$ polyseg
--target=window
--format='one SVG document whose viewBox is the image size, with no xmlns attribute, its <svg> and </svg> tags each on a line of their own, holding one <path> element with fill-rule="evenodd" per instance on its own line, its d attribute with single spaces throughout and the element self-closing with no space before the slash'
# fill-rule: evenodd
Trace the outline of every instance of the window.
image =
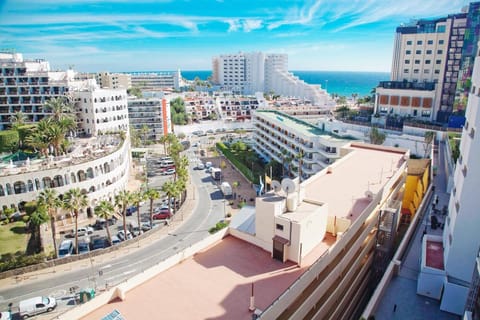
<svg viewBox="0 0 480 320">
<path fill-rule="evenodd" d="M 416 50 L 416 54 L 421 54 L 423 52 L 420 50 Z"/>
<path fill-rule="evenodd" d="M 431 60 L 425 60 L 425 64 L 430 64 L 431 62 Z"/>
<path fill-rule="evenodd" d="M 441 60 L 436 60 L 436 64 L 439 65 L 437 64 L 441 64 Z"/>
<path fill-rule="evenodd" d="M 416 59 L 418 60 L 415 60 L 415 64 L 420 64 L 420 60 Z"/>
<path fill-rule="evenodd" d="M 430 70 L 429 69 L 425 69 L 424 72 L 424 74 L 429 74 L 430 72 Z"/>
<path fill-rule="evenodd" d="M 439 40 L 438 43 L 439 45 L 443 45 L 444 44 L 444 40 Z"/>
<path fill-rule="evenodd" d="M 408 55 L 411 54 L 411 50 L 406 50 L 406 54 Z"/>
<path fill-rule="evenodd" d="M 437 32 L 440 33 L 445 33 L 446 29 L 446 26 L 444 25 L 441 25 L 437 26 Z"/>
<path fill-rule="evenodd" d="M 418 40 L 417 43 L 417 45 L 422 45 L 423 43 L 423 41 L 422 40 Z"/>
<path fill-rule="evenodd" d="M 419 69 L 414 69 L 414 74 L 418 74 L 419 73 Z"/>
<path fill-rule="evenodd" d="M 434 73 L 437 74 L 441 73 L 440 72 L 440 70 L 439 69 L 435 69 Z"/>
<path fill-rule="evenodd" d="M 426 50 L 426 53 L 427 55 L 432 54 L 432 50 Z"/>
<path fill-rule="evenodd" d="M 433 45 L 433 40 L 428 40 L 427 43 L 429 45 Z"/>
<path fill-rule="evenodd" d="M 409 73 L 409 69 L 404 69 L 403 73 L 404 72 L 405 73 Z"/>
<path fill-rule="evenodd" d="M 410 64 L 410 60 L 406 59 L 408 60 L 405 60 L 405 64 Z"/>
<path fill-rule="evenodd" d="M 412 41 L 411 40 L 407 41 L 406 45 L 407 44 L 408 45 L 412 45 Z"/>
<path fill-rule="evenodd" d="M 443 50 L 439 49 L 438 51 L 437 49 L 437 54 L 443 54 Z"/>
<path fill-rule="evenodd" d="M 427 110 L 428 111 L 422 111 L 421 114 L 422 117 L 430 117 L 431 112 Z"/>
<path fill-rule="evenodd" d="M 284 230 L 284 226 L 281 224 L 276 224 L 276 229 L 282 231 Z"/>
</svg>

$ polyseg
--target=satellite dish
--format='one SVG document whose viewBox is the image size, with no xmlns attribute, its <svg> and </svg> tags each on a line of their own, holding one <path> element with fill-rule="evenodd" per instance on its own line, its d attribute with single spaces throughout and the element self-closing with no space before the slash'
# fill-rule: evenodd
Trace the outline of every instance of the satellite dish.
<svg viewBox="0 0 480 320">
<path fill-rule="evenodd" d="M 282 188 L 286 193 L 288 197 L 288 194 L 295 191 L 295 182 L 292 180 L 288 178 L 286 178 L 282 180 L 281 185 Z"/>
<path fill-rule="evenodd" d="M 275 180 L 272 180 L 271 185 L 271 186 L 276 194 L 277 193 L 282 189 L 282 186 L 280 182 Z"/>
</svg>

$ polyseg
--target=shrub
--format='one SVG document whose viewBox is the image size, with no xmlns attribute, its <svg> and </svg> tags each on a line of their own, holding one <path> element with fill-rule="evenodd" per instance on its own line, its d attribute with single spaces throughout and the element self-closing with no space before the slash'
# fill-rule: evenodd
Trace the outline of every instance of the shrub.
<svg viewBox="0 0 480 320">
<path fill-rule="evenodd" d="M 228 223 L 223 221 L 220 221 L 213 227 L 209 229 L 209 233 L 212 234 L 213 234 L 221 230 L 222 229 L 226 228 L 228 225 Z"/>
<path fill-rule="evenodd" d="M 22 252 L 18 252 L 14 254 L 6 254 L 2 256 L 2 260 L 0 262 L 0 273 L 5 271 L 23 267 L 44 262 L 48 257 L 43 253 L 38 254 L 34 255 L 27 255 Z"/>
<path fill-rule="evenodd" d="M 32 201 L 25 203 L 25 204 L 24 208 L 27 215 L 31 215 L 36 210 L 37 206 L 37 205 L 36 201 Z"/>
<path fill-rule="evenodd" d="M 9 152 L 11 151 L 18 146 L 19 140 L 19 135 L 17 131 L 15 130 L 3 130 L 5 131 L 0 131 L 0 152 Z"/>
</svg>

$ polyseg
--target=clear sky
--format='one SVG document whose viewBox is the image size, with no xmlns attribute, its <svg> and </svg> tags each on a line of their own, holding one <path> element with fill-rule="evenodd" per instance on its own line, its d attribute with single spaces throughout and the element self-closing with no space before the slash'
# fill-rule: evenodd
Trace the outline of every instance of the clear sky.
<svg viewBox="0 0 480 320">
<path fill-rule="evenodd" d="M 12 48 L 21 53 L 27 58 L 43 58 L 48 60 L 53 68 L 64 69 L 70 66 L 79 71 L 133 71 L 156 70 L 210 70 L 212 56 L 229 53 L 261 51 L 289 54 L 289 70 L 374 71 L 390 71 L 395 28 L 402 23 L 408 23 L 411 19 L 437 17 L 459 12 L 470 1 L 462 0 L 313 0 L 309 1 L 289 0 L 158 0 L 0 0 L 0 49 Z"/>
</svg>

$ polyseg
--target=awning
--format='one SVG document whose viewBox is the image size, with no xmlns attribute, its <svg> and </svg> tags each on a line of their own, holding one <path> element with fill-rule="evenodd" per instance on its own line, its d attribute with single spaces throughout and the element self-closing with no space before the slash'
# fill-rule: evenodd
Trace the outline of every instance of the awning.
<svg viewBox="0 0 480 320">
<path fill-rule="evenodd" d="M 277 235 L 276 235 L 271 239 L 274 241 L 282 243 L 284 245 L 290 245 L 290 241 L 289 240 Z"/>
</svg>

